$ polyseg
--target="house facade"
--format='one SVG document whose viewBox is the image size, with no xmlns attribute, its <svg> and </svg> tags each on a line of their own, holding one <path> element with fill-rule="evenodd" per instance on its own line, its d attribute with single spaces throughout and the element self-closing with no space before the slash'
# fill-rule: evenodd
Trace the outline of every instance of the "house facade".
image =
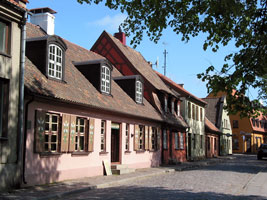
<svg viewBox="0 0 267 200">
<path fill-rule="evenodd" d="M 44 26 L 35 19 L 33 23 L 27 23 L 26 69 L 25 74 L 25 116 L 27 124 L 25 132 L 24 184 L 29 185 L 41 184 L 64 180 L 105 174 L 103 161 L 113 165 L 123 165 L 131 169 L 159 166 L 162 157 L 161 150 L 161 131 L 164 120 L 157 110 L 144 98 L 144 79 L 139 75 L 126 77 L 116 69 L 112 63 L 104 57 L 70 42 L 50 32 L 46 28 L 50 25 Z M 48 8 L 30 10 L 35 15 L 45 15 L 41 18 L 49 18 L 56 12 Z"/>
<path fill-rule="evenodd" d="M 152 67 L 143 57 L 140 53 L 126 45 L 126 38 L 124 33 L 120 31 L 113 36 L 110 34 L 104 31 L 97 40 L 91 49 L 93 51 L 107 58 L 115 67 L 118 71 L 126 77 L 139 75 L 144 81 L 144 97 L 160 114 L 163 119 L 162 128 L 162 163 L 167 164 L 177 163 L 186 161 L 186 131 L 187 125 L 180 114 L 180 106 L 181 102 L 178 95 L 167 87 L 157 75 L 152 68 Z"/>
<path fill-rule="evenodd" d="M 19 100 L 20 95 L 21 81 L 23 79 L 21 73 L 23 70 L 21 62 L 23 37 L 22 34 L 25 21 L 26 6 L 27 0 L 14 1 L 14 0 L 0 1 L 0 190 L 6 190 L 10 188 L 19 186 L 21 178 L 21 169 L 20 144 L 22 140 L 20 132 L 20 126 L 18 124 L 22 125 L 22 121 L 19 120 L 19 110 L 21 103 Z"/>
<path fill-rule="evenodd" d="M 164 82 L 169 87 L 173 90 L 179 93 L 181 101 L 180 110 L 182 116 L 185 120 L 188 125 L 188 129 L 186 137 L 187 145 L 187 160 L 194 160 L 203 159 L 205 156 L 205 123 L 204 119 L 205 115 L 205 110 L 206 102 L 198 98 L 187 91 L 180 85 L 174 82 L 165 76 L 157 72 L 158 75 Z"/>
<path fill-rule="evenodd" d="M 267 125 L 266 116 L 262 115 L 262 113 L 256 118 L 249 118 L 247 117 L 241 118 L 238 112 L 237 114 L 233 115 L 233 114 L 229 115 L 230 119 L 230 123 L 232 131 L 232 152 L 235 153 L 257 153 L 258 147 L 259 149 L 260 144 L 264 143 L 267 133 Z M 220 92 L 218 92 L 216 96 L 219 97 L 224 97 L 225 95 L 224 93 Z M 210 98 L 215 97 L 213 93 L 209 94 L 208 98 Z"/>
<path fill-rule="evenodd" d="M 219 129 L 222 134 L 220 136 L 220 155 L 231 155 L 232 153 L 232 131 L 230 118 L 227 112 L 223 107 L 227 105 L 226 98 L 224 97 L 217 97 L 219 98 L 214 97 L 210 97 L 202 99 L 208 103 L 206 109 L 206 117 Z"/>
<path fill-rule="evenodd" d="M 206 116 L 205 119 L 205 132 L 206 150 L 206 157 L 209 158 L 217 157 L 219 156 L 220 148 L 220 138 L 221 132 Z"/>
</svg>

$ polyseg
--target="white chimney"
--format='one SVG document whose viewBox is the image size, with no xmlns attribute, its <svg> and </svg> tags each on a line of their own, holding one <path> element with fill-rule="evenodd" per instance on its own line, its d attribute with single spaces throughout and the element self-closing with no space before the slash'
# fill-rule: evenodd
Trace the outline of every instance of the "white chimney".
<svg viewBox="0 0 267 200">
<path fill-rule="evenodd" d="M 32 14 L 31 19 L 31 23 L 37 25 L 38 25 L 49 35 L 54 35 L 55 23 L 55 17 L 53 14 L 57 13 L 57 12 L 47 7 L 43 8 L 41 8 L 31 9 L 30 11 Z"/>
</svg>

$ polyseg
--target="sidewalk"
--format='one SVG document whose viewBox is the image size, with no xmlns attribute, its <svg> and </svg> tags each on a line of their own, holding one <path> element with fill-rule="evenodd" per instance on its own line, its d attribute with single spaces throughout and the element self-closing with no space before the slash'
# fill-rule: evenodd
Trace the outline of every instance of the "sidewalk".
<svg viewBox="0 0 267 200">
<path fill-rule="evenodd" d="M 187 162 L 181 164 L 175 165 L 162 166 L 157 168 L 152 168 L 138 169 L 133 173 L 120 175 L 91 177 L 79 179 L 72 180 L 68 180 L 63 182 L 59 182 L 51 184 L 36 186 L 14 190 L 13 191 L 0 194 L 0 199 L 13 199 L 20 200 L 24 199 L 35 200 L 52 199 L 56 199 L 73 194 L 79 193 L 94 189 L 101 188 L 105 188 L 115 186 L 132 180 L 148 178 L 148 177 L 160 175 L 171 172 L 188 170 L 192 169 L 206 166 L 218 163 L 225 162 L 225 160 L 234 159 L 234 156 L 226 156 L 224 157 L 214 158 L 201 161 Z"/>
</svg>

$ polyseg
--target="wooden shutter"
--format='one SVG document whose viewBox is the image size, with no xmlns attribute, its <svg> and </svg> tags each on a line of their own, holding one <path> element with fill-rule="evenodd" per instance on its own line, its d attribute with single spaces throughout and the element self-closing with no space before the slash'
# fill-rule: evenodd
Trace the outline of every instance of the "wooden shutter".
<svg viewBox="0 0 267 200">
<path fill-rule="evenodd" d="M 41 110 L 36 110 L 35 129 L 35 152 L 37 153 L 44 152 L 45 128 L 45 122 L 46 112 Z"/>
<path fill-rule="evenodd" d="M 61 139 L 61 152 L 68 152 L 69 137 L 70 133 L 70 115 L 64 114 L 62 116 L 62 122 Z"/>
<path fill-rule="evenodd" d="M 145 150 L 149 150 L 149 131 L 148 126 L 145 126 Z"/>
<path fill-rule="evenodd" d="M 149 150 L 152 151 L 153 150 L 152 147 L 152 130 L 153 132 L 151 125 L 149 128 Z M 154 137 L 154 139 L 155 139 L 155 138 Z"/>
<path fill-rule="evenodd" d="M 75 149 L 75 142 L 76 126 L 76 116 L 71 115 L 70 120 L 70 128 L 69 135 L 70 133 L 69 142 L 69 152 L 73 152 Z"/>
<path fill-rule="evenodd" d="M 93 119 L 91 118 L 89 122 L 89 127 L 88 131 L 89 129 L 88 134 L 89 134 L 88 137 L 88 151 L 91 152 L 94 150 L 94 137 L 95 123 L 95 119 Z"/>
<path fill-rule="evenodd" d="M 136 152 L 139 148 L 139 144 L 138 146 L 139 142 L 139 131 L 140 133 L 139 125 L 135 125 L 135 129 L 134 140 L 134 149 Z"/>
<path fill-rule="evenodd" d="M 157 131 L 157 137 L 156 135 L 157 139 L 157 150 L 160 150 L 161 148 L 161 130 L 158 126 Z"/>
</svg>

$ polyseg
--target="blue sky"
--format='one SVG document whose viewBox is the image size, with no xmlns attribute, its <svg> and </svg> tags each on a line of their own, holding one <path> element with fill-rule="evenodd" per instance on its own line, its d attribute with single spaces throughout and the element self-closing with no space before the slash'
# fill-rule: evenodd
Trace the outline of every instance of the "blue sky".
<svg viewBox="0 0 267 200">
<path fill-rule="evenodd" d="M 233 44 L 220 49 L 217 53 L 214 53 L 210 50 L 204 51 L 202 47 L 205 38 L 203 34 L 195 38 L 193 38 L 187 43 L 181 41 L 181 37 L 172 32 L 172 30 L 168 29 L 164 31 L 163 36 L 160 41 L 156 44 L 145 37 L 141 43 L 136 49 L 138 51 L 143 55 L 146 60 L 154 63 L 159 57 L 159 67 L 157 68 L 153 66 L 154 69 L 162 73 L 163 73 L 163 69 L 164 59 L 163 52 L 166 47 L 167 53 L 167 76 L 177 83 L 183 83 L 186 90 L 201 98 L 207 96 L 206 84 L 204 83 L 196 77 L 197 74 L 203 72 L 211 65 L 215 66 L 215 68 L 219 70 L 223 63 L 224 56 L 230 53 L 237 51 Z M 30 0 L 28 6 L 27 4 L 28 9 L 44 7 L 48 7 L 56 11 L 55 17 L 55 34 L 56 34 L 64 38 L 85 48 L 90 49 L 94 43 L 103 31 L 104 30 L 112 34 L 118 31 L 118 26 L 127 17 L 119 11 L 110 10 L 102 4 L 98 5 L 79 4 L 76 0 Z M 249 94 L 250 98 L 256 98 L 256 92 L 251 90 Z M 130 45 L 130 38 L 127 38 L 127 45 Z"/>
</svg>

